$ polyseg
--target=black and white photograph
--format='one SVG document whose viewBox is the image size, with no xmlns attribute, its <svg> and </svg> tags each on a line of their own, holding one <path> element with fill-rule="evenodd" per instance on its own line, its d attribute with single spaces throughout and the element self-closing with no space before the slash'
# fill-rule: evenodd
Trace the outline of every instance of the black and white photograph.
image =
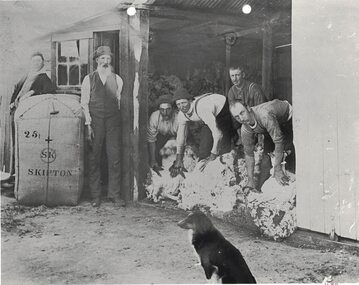
<svg viewBox="0 0 359 285">
<path fill-rule="evenodd" d="M 0 103 L 1 283 L 5 285 L 90 284 L 253 284 L 319 284 L 332 285 L 359 282 L 359 0 L 5 0 L 0 2 Z"/>
</svg>

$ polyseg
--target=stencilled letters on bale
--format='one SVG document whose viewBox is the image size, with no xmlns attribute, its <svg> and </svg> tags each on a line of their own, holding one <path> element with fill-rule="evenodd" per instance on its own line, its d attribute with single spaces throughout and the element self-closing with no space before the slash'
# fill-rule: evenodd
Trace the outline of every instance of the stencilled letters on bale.
<svg viewBox="0 0 359 285">
<path fill-rule="evenodd" d="M 28 175 L 41 176 L 49 176 L 58 177 L 56 176 L 64 177 L 71 176 L 73 175 L 71 171 L 72 170 L 61 170 L 43 169 L 30 169 L 32 168 L 28 169 Z"/>
</svg>

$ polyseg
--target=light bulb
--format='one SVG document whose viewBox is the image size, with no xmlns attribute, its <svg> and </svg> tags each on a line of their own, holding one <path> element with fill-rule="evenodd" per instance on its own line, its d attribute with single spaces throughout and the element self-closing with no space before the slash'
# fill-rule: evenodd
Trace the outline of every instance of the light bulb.
<svg viewBox="0 0 359 285">
<path fill-rule="evenodd" d="M 249 14 L 250 13 L 252 8 L 251 7 L 250 5 L 246 4 L 244 6 L 243 4 L 242 11 L 244 14 Z"/>
<path fill-rule="evenodd" d="M 136 13 L 136 8 L 131 6 L 131 8 L 130 6 L 127 10 L 127 14 L 130 16 L 134 16 Z"/>
</svg>

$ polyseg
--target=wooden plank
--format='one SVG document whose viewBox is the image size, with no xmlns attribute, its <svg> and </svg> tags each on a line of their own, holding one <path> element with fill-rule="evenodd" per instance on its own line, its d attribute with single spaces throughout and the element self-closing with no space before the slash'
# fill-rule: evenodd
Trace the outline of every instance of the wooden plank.
<svg viewBox="0 0 359 285">
<path fill-rule="evenodd" d="M 56 60 L 57 42 L 52 40 L 51 45 L 51 79 L 52 83 L 57 87 L 55 88 L 59 87 L 57 85 L 57 78 L 56 69 L 57 71 L 56 64 L 57 64 Z"/>
<path fill-rule="evenodd" d="M 192 9 L 191 10 L 177 9 L 167 7 L 151 6 L 150 9 L 150 18 L 155 17 L 171 19 L 182 20 L 192 20 L 194 19 L 206 21 L 210 19 L 217 21 L 224 24 L 242 26 L 240 27 L 247 28 L 259 25 L 268 19 L 263 17 L 249 15 L 241 16 L 243 15 L 236 16 L 220 13 L 199 12 Z"/>
<path fill-rule="evenodd" d="M 322 129 L 326 127 L 322 120 L 318 120 L 325 112 L 322 107 L 322 103 L 325 98 L 325 90 L 322 88 L 327 84 L 318 84 L 319 77 L 326 78 L 320 73 L 318 73 L 318 66 L 320 62 L 317 55 L 313 53 L 313 45 L 317 47 L 316 36 L 321 33 L 317 31 L 313 32 L 312 29 L 311 20 L 316 17 L 311 14 L 308 15 L 302 11 L 307 11 L 304 4 L 301 8 L 298 2 L 298 8 L 293 8 L 292 25 L 293 36 L 292 65 L 293 99 L 293 106 L 294 110 L 293 119 L 294 140 L 296 151 L 296 173 L 297 205 L 297 223 L 299 227 L 319 232 L 324 232 L 324 203 L 322 199 L 323 187 L 324 183 L 323 178 L 323 158 Z"/>
<path fill-rule="evenodd" d="M 1 85 L 1 94 L 0 101 L 1 99 L 0 106 L 0 155 L 1 171 L 10 172 L 12 162 L 11 159 L 11 133 L 10 129 L 11 127 L 9 107 L 11 97 L 13 89 L 13 87 L 3 82 Z"/>
<path fill-rule="evenodd" d="M 58 42 L 63 41 L 74 40 L 78 40 L 82 39 L 91 38 L 93 33 L 91 30 L 87 30 L 89 31 L 74 32 L 60 33 L 56 34 L 56 33 L 52 35 L 52 41 L 56 41 Z"/>
<path fill-rule="evenodd" d="M 94 39 L 92 38 L 90 38 L 88 42 L 88 63 L 89 61 L 88 68 L 88 73 L 90 73 L 94 71 L 94 58 L 93 60 L 94 52 Z"/>
<path fill-rule="evenodd" d="M 131 84 L 133 84 L 133 92 L 132 96 L 133 102 L 133 134 L 131 142 L 132 142 L 133 188 L 133 200 L 141 199 L 145 197 L 145 191 L 143 184 L 148 168 L 146 167 L 147 155 L 146 134 L 148 101 L 147 97 L 148 91 L 147 81 L 148 49 L 149 22 L 148 11 L 139 11 L 133 16 L 128 18 L 129 20 L 129 37 L 130 61 L 129 61 L 131 73 L 134 77 L 130 79 Z"/>
<path fill-rule="evenodd" d="M 359 174 L 359 117 L 358 113 L 359 103 L 358 99 L 359 79 L 357 55 L 353 49 L 355 29 L 359 24 L 359 20 L 356 16 L 357 9 L 351 1 L 340 2 L 332 1 L 323 6 L 321 1 L 311 1 L 311 9 L 307 9 L 307 4 L 300 1 L 293 1 L 292 31 L 293 85 L 293 104 L 295 112 L 295 138 L 297 150 L 297 211 L 298 225 L 316 231 L 327 233 L 331 230 L 333 214 L 335 229 L 340 236 L 349 238 L 358 239 L 358 199 L 359 185 L 357 178 Z M 316 181 L 322 177 L 322 189 L 316 185 Z M 345 17 L 339 17 L 344 6 L 347 13 Z M 321 19 L 317 17 L 318 13 L 325 15 Z M 342 36 L 343 30 L 347 36 Z M 307 204 L 312 205 L 308 210 Z M 323 199 L 325 204 L 323 211 Z M 331 198 L 322 199 L 327 196 Z"/>
<path fill-rule="evenodd" d="M 132 158 L 133 148 L 132 143 L 133 127 L 133 86 L 134 74 L 131 68 L 131 57 L 130 46 L 128 17 L 126 11 L 121 11 L 119 16 L 121 17 L 119 40 L 120 55 L 119 62 L 120 72 L 119 72 L 124 84 L 123 87 L 121 99 L 121 173 L 121 190 L 126 200 L 132 200 L 133 196 L 132 189 L 133 191 L 133 162 Z"/>
<path fill-rule="evenodd" d="M 226 59 L 226 69 L 225 86 L 225 94 L 227 97 L 230 87 L 230 81 L 229 72 L 230 64 L 231 46 L 228 44 L 225 45 L 226 49 L 225 51 Z"/>
<path fill-rule="evenodd" d="M 149 11 L 141 11 L 141 24 L 142 46 L 142 50 L 140 63 L 139 70 L 140 84 L 139 104 L 140 108 L 139 127 L 139 151 L 138 172 L 138 201 L 146 197 L 146 192 L 144 187 L 144 183 L 147 176 L 149 170 L 147 160 L 148 162 L 147 139 L 148 104 L 148 69 L 149 58 L 148 51 L 149 25 Z"/>
<path fill-rule="evenodd" d="M 337 104 L 335 96 L 328 96 L 322 103 L 322 107 L 325 111 L 322 117 L 326 125 L 322 130 L 323 136 L 322 140 L 323 144 L 322 150 L 323 152 L 323 187 L 322 199 L 324 202 L 324 233 L 331 234 L 338 233 L 340 229 L 338 224 L 339 212 L 338 202 L 339 198 L 338 183 L 338 151 L 337 128 Z"/>
<path fill-rule="evenodd" d="M 238 32 L 238 27 L 235 29 L 234 29 L 233 33 L 230 34 L 234 34 L 236 37 L 244 37 L 248 35 L 255 34 L 262 34 L 262 33 L 264 29 L 263 27 L 256 27 L 247 29 L 243 29 L 239 31 Z M 224 34 L 218 34 L 217 36 L 225 35 L 226 33 Z"/>
<path fill-rule="evenodd" d="M 359 240 L 359 165 L 359 115 L 357 111 L 359 108 L 359 102 L 354 97 L 351 104 L 338 104 L 338 153 L 339 191 L 338 204 L 336 209 L 338 213 L 337 234 L 343 237 Z M 354 83 L 348 82 L 347 86 Z M 353 132 L 347 130 L 358 130 Z M 354 96 L 353 92 L 350 96 Z"/>
<path fill-rule="evenodd" d="M 266 97 L 269 101 L 273 99 L 272 84 L 272 73 L 273 51 L 272 28 L 270 25 L 265 25 L 263 30 L 263 45 L 262 68 L 262 88 Z"/>
</svg>

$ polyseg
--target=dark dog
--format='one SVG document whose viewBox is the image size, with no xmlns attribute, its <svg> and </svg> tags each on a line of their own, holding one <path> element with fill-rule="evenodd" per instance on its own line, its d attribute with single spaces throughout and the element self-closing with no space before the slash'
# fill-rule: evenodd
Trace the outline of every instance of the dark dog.
<svg viewBox="0 0 359 285">
<path fill-rule="evenodd" d="M 207 280 L 217 279 L 218 283 L 222 282 L 223 284 L 232 283 L 256 283 L 255 279 L 251 273 L 244 259 L 239 250 L 223 237 L 223 236 L 214 226 L 209 218 L 204 213 L 197 211 L 199 212 L 190 213 L 188 217 L 178 223 L 179 227 L 190 230 L 192 236 L 191 241 L 194 248 L 198 255 L 206 276 Z"/>
</svg>

